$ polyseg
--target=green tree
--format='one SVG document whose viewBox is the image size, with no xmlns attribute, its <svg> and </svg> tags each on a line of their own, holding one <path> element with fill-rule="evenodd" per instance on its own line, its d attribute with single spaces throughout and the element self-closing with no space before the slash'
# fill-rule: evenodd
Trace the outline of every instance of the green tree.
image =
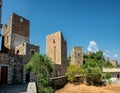
<svg viewBox="0 0 120 93">
<path fill-rule="evenodd" d="M 67 68 L 70 64 L 71 60 L 71 56 L 69 55 L 67 59 Z"/>
<path fill-rule="evenodd" d="M 109 62 L 104 62 L 103 66 L 107 68 L 113 68 L 114 66 Z"/>
<path fill-rule="evenodd" d="M 99 60 L 103 60 L 103 52 L 100 50 L 96 52 L 96 59 Z"/>
<path fill-rule="evenodd" d="M 37 82 L 38 92 L 41 93 L 53 93 L 54 91 L 53 90 L 49 85 L 50 81 L 51 83 L 50 75 L 53 70 L 53 66 L 52 62 L 48 57 L 44 55 L 40 55 L 39 53 L 35 53 L 32 57 L 30 62 L 25 65 L 25 69 L 30 69 L 36 77 L 37 78 Z"/>
<path fill-rule="evenodd" d="M 82 66 L 84 69 L 84 73 L 86 82 L 90 85 L 98 85 L 102 80 L 102 70 L 100 66 L 98 66 L 98 63 L 97 63 L 93 61 L 94 62 L 88 62 Z"/>
<path fill-rule="evenodd" d="M 83 71 L 84 72 L 82 68 L 76 65 L 71 65 L 67 68 L 66 77 L 67 75 L 67 80 L 71 82 L 74 82 L 75 80 L 75 75 L 83 75 Z"/>
</svg>

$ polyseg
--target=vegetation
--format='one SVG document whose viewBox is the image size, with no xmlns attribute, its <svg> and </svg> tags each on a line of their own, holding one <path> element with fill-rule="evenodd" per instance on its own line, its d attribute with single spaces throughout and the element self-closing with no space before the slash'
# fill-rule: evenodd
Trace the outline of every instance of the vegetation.
<svg viewBox="0 0 120 93">
<path fill-rule="evenodd" d="M 67 67 L 69 67 L 71 60 L 71 56 L 69 55 L 67 59 Z"/>
<path fill-rule="evenodd" d="M 48 57 L 44 55 L 40 55 L 39 53 L 35 53 L 32 57 L 31 61 L 25 65 L 25 69 L 29 69 L 33 72 L 37 79 L 37 83 L 38 91 L 40 93 L 53 93 L 54 91 L 49 85 L 50 81 L 51 83 L 50 75 L 53 70 L 53 66 L 52 62 Z"/>
<path fill-rule="evenodd" d="M 67 75 L 67 80 L 70 82 L 74 82 L 76 80 L 75 75 L 83 75 L 83 71 L 84 72 L 82 68 L 76 65 L 71 65 L 67 68 L 66 77 Z"/>
<path fill-rule="evenodd" d="M 106 62 L 104 58 L 103 53 L 102 51 L 99 51 L 95 53 L 85 54 L 84 57 L 84 63 L 86 63 L 82 65 L 83 69 L 84 69 L 84 73 L 86 82 L 90 85 L 97 85 L 101 84 L 103 79 L 108 79 L 109 80 L 111 76 L 110 77 L 110 73 L 103 73 L 102 70 L 103 67 L 112 67 L 112 64 L 110 62 Z"/>
<path fill-rule="evenodd" d="M 84 75 L 84 78 L 87 83 L 87 84 L 92 85 L 98 85 L 102 84 L 103 80 L 104 80 L 108 79 L 106 80 L 110 81 L 110 77 L 111 77 L 110 73 L 103 73 L 102 71 L 103 67 L 113 67 L 111 63 L 110 62 L 106 62 L 104 58 L 103 53 L 102 51 L 99 51 L 95 53 L 88 53 L 83 55 L 83 59 L 84 59 L 83 61 L 84 63 L 81 67 L 76 65 L 70 65 L 70 63 L 71 59 L 69 55 L 68 60 L 68 62 L 67 60 L 68 66 L 66 74 L 67 78 L 69 82 L 74 82 L 76 79 L 76 77 L 74 76 L 79 75 Z"/>
<path fill-rule="evenodd" d="M 100 84 L 100 83 L 102 80 L 102 70 L 98 65 L 96 62 L 91 62 L 87 63 L 83 66 L 84 70 L 85 79 L 88 84 L 91 85 L 96 85 Z"/>
</svg>

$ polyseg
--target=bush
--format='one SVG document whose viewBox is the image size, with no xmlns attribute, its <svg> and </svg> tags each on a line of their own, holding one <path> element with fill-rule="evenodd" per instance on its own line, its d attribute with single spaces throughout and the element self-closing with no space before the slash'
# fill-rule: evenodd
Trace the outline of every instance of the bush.
<svg viewBox="0 0 120 93">
<path fill-rule="evenodd" d="M 52 61 L 46 56 L 38 54 L 40 53 L 35 53 L 32 57 L 31 61 L 29 62 L 25 65 L 25 69 L 30 69 L 36 77 L 37 79 L 37 83 L 38 93 L 54 93 L 54 91 L 49 85 L 50 81 L 51 83 L 50 74 L 53 70 L 53 66 Z"/>
<path fill-rule="evenodd" d="M 87 66 L 87 68 L 85 68 L 85 73 L 84 71 L 86 82 L 87 84 L 92 85 L 99 85 L 102 80 L 102 72 L 101 68 L 96 66 L 96 64 L 94 64 L 94 61 L 91 65 L 90 62 Z"/>
<path fill-rule="evenodd" d="M 83 71 L 84 73 L 83 69 L 76 65 L 71 65 L 67 68 L 66 77 L 67 75 L 67 79 L 69 82 L 73 82 L 76 81 L 75 75 L 83 75 Z"/>
</svg>

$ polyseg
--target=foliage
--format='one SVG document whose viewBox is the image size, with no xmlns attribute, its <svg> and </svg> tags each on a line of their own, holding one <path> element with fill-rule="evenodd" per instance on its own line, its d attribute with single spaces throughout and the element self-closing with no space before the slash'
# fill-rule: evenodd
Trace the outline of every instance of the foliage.
<svg viewBox="0 0 120 93">
<path fill-rule="evenodd" d="M 53 89 L 52 88 L 48 86 L 51 81 L 50 76 L 50 75 L 53 70 L 53 66 L 52 62 L 48 57 L 44 55 L 40 55 L 39 53 L 35 53 L 32 57 L 31 61 L 25 65 L 25 69 L 29 69 L 33 72 L 37 79 L 38 92 L 41 93 L 53 93 Z"/>
<path fill-rule="evenodd" d="M 105 67 L 112 67 L 112 64 L 109 62 L 105 62 L 104 55 L 103 57 L 103 52 L 101 51 L 99 51 L 95 53 L 90 53 L 86 55 L 86 54 L 83 55 L 85 64 L 82 65 L 83 70 L 84 68 L 84 72 L 85 78 L 87 83 L 91 85 L 91 84 L 95 85 L 99 85 L 102 81 L 104 79 L 102 78 L 107 79 L 109 80 L 111 76 L 110 77 L 110 73 L 104 73 L 104 74 L 103 76 L 102 68 Z"/>
<path fill-rule="evenodd" d="M 102 70 L 98 65 L 96 62 L 88 62 L 90 63 L 86 63 L 84 67 L 83 65 L 84 71 L 84 73 L 86 81 L 89 85 L 93 84 L 91 85 L 98 85 L 102 80 Z"/>
<path fill-rule="evenodd" d="M 74 82 L 75 80 L 75 75 L 83 75 L 83 69 L 76 65 L 71 65 L 67 68 L 66 77 L 67 75 L 67 80 L 71 82 Z"/>
<path fill-rule="evenodd" d="M 113 68 L 114 66 L 109 62 L 104 62 L 103 65 L 105 68 Z"/>
<path fill-rule="evenodd" d="M 71 56 L 69 55 L 67 59 L 67 68 L 70 64 L 71 60 Z"/>
<path fill-rule="evenodd" d="M 106 73 L 106 75 L 105 79 L 110 79 L 111 78 L 111 74 L 110 73 Z"/>
<path fill-rule="evenodd" d="M 111 84 L 111 79 L 110 81 L 111 75 L 108 71 L 107 73 L 103 73 L 103 80 L 107 81 L 106 80 L 110 83 L 108 84 Z"/>
</svg>

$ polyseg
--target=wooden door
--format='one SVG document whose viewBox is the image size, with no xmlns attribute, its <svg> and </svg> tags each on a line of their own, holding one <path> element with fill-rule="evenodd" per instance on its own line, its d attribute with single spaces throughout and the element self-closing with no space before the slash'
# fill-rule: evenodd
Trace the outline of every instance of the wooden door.
<svg viewBox="0 0 120 93">
<path fill-rule="evenodd" d="M 8 67 L 6 66 L 2 66 L 1 69 L 1 83 L 5 83 L 6 85 L 7 81 L 8 71 Z"/>
</svg>

